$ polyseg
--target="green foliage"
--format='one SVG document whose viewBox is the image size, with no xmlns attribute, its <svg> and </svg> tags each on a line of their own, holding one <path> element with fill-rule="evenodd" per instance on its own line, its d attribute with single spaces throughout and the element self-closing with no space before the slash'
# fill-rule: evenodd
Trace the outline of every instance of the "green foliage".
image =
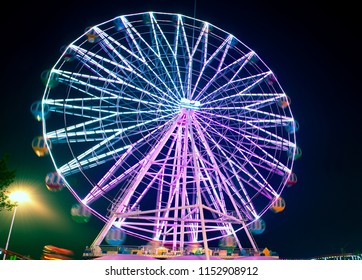
<svg viewBox="0 0 362 280">
<path fill-rule="evenodd" d="M 0 211 L 5 210 L 9 211 L 13 209 L 16 205 L 16 204 L 11 202 L 9 198 L 9 193 L 7 189 L 7 188 L 15 179 L 15 170 L 9 170 L 7 164 L 9 157 L 8 155 L 3 155 L 1 159 L 0 160 Z"/>
</svg>

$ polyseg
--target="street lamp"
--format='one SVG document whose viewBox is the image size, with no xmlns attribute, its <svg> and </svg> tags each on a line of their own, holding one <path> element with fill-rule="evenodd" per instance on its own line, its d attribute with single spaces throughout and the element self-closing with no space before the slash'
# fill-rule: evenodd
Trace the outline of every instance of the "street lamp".
<svg viewBox="0 0 362 280">
<path fill-rule="evenodd" d="M 9 243 L 13 225 L 14 223 L 15 218 L 17 209 L 19 203 L 23 202 L 28 201 L 30 200 L 28 195 L 26 192 L 22 191 L 14 191 L 16 192 L 12 192 L 9 196 L 10 200 L 11 200 L 16 203 L 16 205 L 13 212 L 12 219 L 11 223 L 7 240 L 4 253 L 3 260 L 7 259 L 6 258 L 6 252 L 8 248 Z"/>
</svg>

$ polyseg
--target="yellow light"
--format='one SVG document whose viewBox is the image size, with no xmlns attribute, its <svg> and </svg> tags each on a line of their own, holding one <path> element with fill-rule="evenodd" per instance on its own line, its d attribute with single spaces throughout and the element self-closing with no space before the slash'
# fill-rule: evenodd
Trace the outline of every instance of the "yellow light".
<svg viewBox="0 0 362 280">
<path fill-rule="evenodd" d="M 19 203 L 29 201 L 30 199 L 27 193 L 23 191 L 16 191 L 12 192 L 9 196 L 9 197 L 13 202 L 17 202 Z"/>
</svg>

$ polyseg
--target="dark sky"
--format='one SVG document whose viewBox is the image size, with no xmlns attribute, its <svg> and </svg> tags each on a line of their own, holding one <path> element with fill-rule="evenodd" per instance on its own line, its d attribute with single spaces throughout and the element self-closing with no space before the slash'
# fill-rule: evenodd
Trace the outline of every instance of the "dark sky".
<svg viewBox="0 0 362 280">
<path fill-rule="evenodd" d="M 362 250 L 362 167 L 361 128 L 360 81 L 361 45 L 357 43 L 362 31 L 357 6 L 345 1 L 323 5 L 313 1 L 290 1 L 283 3 L 276 1 L 214 1 L 196 0 L 196 18 L 207 21 L 231 33 L 255 51 L 276 74 L 284 90 L 292 99 L 292 110 L 301 127 L 297 136 L 297 141 L 304 154 L 295 164 L 295 172 L 298 177 L 298 185 L 286 190 L 283 196 L 287 204 L 285 211 L 278 214 L 267 213 L 264 219 L 268 225 L 266 231 L 255 239 L 260 247 L 266 246 L 286 258 L 305 258 L 337 252 Z M 10 154 L 10 167 L 17 170 L 17 185 L 22 185 L 31 191 L 33 203 L 18 209 L 9 249 L 38 258 L 44 245 L 50 244 L 71 249 L 80 255 L 85 246 L 90 244 L 101 229 L 102 223 L 93 218 L 88 224 L 78 224 L 72 221 L 69 211 L 75 200 L 66 190 L 59 193 L 48 192 L 43 182 L 46 174 L 53 169 L 49 158 L 38 158 L 31 149 L 31 140 L 41 133 L 41 124 L 34 120 L 29 109 L 32 102 L 41 99 L 44 88 L 40 80 L 41 71 L 53 66 L 60 55 L 59 49 L 76 39 L 88 26 L 95 25 L 119 15 L 149 11 L 171 12 L 194 16 L 194 0 L 175 1 L 138 0 L 128 1 L 90 0 L 86 1 L 63 1 L 38 3 L 25 6 L 10 2 L 2 11 L 5 16 L 1 18 L 1 69 L 0 154 L 6 153 Z M 0 246 L 4 246 L 12 213 L 0 212 Z"/>
</svg>

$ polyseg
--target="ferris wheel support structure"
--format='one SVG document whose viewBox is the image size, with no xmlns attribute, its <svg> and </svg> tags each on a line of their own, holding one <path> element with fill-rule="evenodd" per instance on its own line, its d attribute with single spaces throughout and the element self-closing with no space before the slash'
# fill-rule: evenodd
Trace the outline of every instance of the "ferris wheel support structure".
<svg viewBox="0 0 362 280">
<path fill-rule="evenodd" d="M 182 251 L 185 245 L 185 225 L 189 220 L 188 218 L 191 212 L 198 212 L 199 218 L 192 221 L 196 224 L 200 224 L 203 243 L 206 256 L 209 258 L 208 242 L 204 212 L 205 208 L 209 211 L 217 213 L 219 215 L 225 215 L 226 211 L 220 212 L 210 209 L 207 205 L 203 203 L 200 182 L 200 178 L 199 153 L 194 141 L 193 128 L 197 131 L 198 135 L 202 140 L 214 166 L 214 171 L 223 179 L 222 173 L 219 169 L 200 127 L 192 118 L 193 110 L 182 108 L 183 112 L 173 123 L 165 134 L 163 138 L 158 144 L 145 158 L 145 164 L 126 192 L 125 196 L 121 198 L 115 207 L 108 221 L 92 244 L 92 246 L 100 245 L 108 232 L 113 225 L 119 223 L 121 227 L 125 219 L 129 217 L 140 218 L 140 216 L 156 213 L 159 219 L 156 219 L 155 224 L 160 225 L 164 220 L 159 214 L 172 211 L 176 213 L 181 212 L 181 215 L 175 214 L 175 219 L 180 219 L 180 230 L 178 233 L 176 222 L 173 231 L 173 241 L 172 246 L 175 251 L 178 245 Z M 176 135 L 175 128 L 184 125 L 183 133 L 178 138 L 178 143 L 184 142 L 183 149 L 178 152 L 182 158 L 183 165 L 183 179 L 180 184 L 182 185 L 181 192 L 181 205 L 178 207 L 170 207 L 170 205 L 165 209 L 142 211 L 143 210 L 132 211 L 134 207 L 128 204 L 131 197 L 136 190 L 138 185 L 146 175 L 149 169 L 172 134 Z M 197 195 L 196 205 L 187 205 L 187 172 L 188 168 L 193 171 Z M 254 251 L 258 250 L 254 239 L 247 228 L 243 219 L 238 212 L 238 217 L 234 218 L 234 222 L 243 224 L 246 233 Z M 229 233 L 236 237 L 236 234 L 231 225 L 227 223 L 221 223 L 221 225 L 229 230 Z M 233 199 L 228 187 L 225 185 L 224 187 L 236 210 L 237 208 L 236 202 Z M 236 239 L 239 249 L 243 248 L 238 238 Z M 186 158 L 191 154 L 192 162 Z M 190 142 L 191 151 L 187 150 Z M 197 235 L 197 228 L 193 235 Z M 177 235 L 181 235 L 180 236 L 178 241 Z M 225 183 L 225 180 L 220 181 Z M 187 209 L 189 213 L 186 213 Z"/>
</svg>

